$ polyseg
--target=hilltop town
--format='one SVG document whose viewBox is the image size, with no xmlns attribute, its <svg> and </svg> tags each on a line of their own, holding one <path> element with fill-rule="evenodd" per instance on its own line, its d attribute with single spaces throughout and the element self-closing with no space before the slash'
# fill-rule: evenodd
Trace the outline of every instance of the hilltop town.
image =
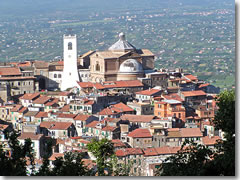
<svg viewBox="0 0 240 180">
<path fill-rule="evenodd" d="M 40 167 L 42 163 L 42 159 L 46 153 L 46 141 L 52 139 L 53 145 L 50 160 L 50 164 L 58 157 L 63 157 L 65 152 L 71 152 L 75 151 L 84 153 L 84 162 L 91 168 L 96 167 L 95 158 L 92 154 L 88 152 L 87 146 L 93 138 L 100 140 L 106 138 L 114 144 L 114 150 L 119 162 L 126 163 L 130 160 L 134 162 L 131 168 L 131 175 L 142 176 L 154 176 L 156 168 L 168 157 L 177 153 L 184 141 L 188 140 L 214 148 L 217 140 L 224 138 L 222 130 L 216 130 L 212 121 L 218 108 L 216 104 L 216 96 L 220 93 L 220 89 L 204 81 L 180 68 L 174 70 L 154 68 L 155 55 L 148 49 L 140 49 L 128 42 L 124 33 L 120 33 L 118 40 L 107 49 L 102 51 L 89 51 L 81 55 L 77 54 L 76 36 L 71 34 L 64 35 L 63 42 L 63 59 L 49 62 L 37 60 L 17 62 L 2 62 L 0 68 L 0 129 L 1 137 L 0 141 L 6 151 L 10 150 L 3 130 L 10 131 L 14 130 L 21 134 L 18 139 L 22 144 L 28 137 L 32 140 L 35 157 Z"/>
</svg>

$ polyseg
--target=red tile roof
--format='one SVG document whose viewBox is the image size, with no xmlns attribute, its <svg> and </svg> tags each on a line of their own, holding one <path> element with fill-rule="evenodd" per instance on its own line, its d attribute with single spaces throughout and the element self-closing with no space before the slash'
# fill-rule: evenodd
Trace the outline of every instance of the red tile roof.
<svg viewBox="0 0 240 180">
<path fill-rule="evenodd" d="M 205 83 L 207 84 L 203 84 L 199 85 L 199 89 L 200 88 L 206 87 L 210 85 L 209 83 Z"/>
<path fill-rule="evenodd" d="M 59 94 L 57 95 L 62 96 L 67 96 L 72 92 L 64 91 L 63 92 L 59 92 Z"/>
<path fill-rule="evenodd" d="M 96 102 L 95 101 L 91 100 L 86 100 L 88 101 L 84 101 L 84 105 L 92 105 Z"/>
<path fill-rule="evenodd" d="M 44 104 L 48 102 L 48 100 L 49 102 L 51 98 L 47 96 L 41 96 L 39 97 L 33 101 L 33 104 Z"/>
<path fill-rule="evenodd" d="M 78 114 L 78 115 L 74 117 L 74 120 L 86 121 L 90 116 L 91 115 Z"/>
<path fill-rule="evenodd" d="M 0 124 L 0 129 L 1 131 L 6 129 L 10 126 L 8 125 Z"/>
<path fill-rule="evenodd" d="M 42 134 L 37 134 L 29 132 L 24 132 L 17 138 L 20 139 L 26 139 L 30 138 L 32 140 L 38 140 L 44 135 Z"/>
<path fill-rule="evenodd" d="M 147 89 L 149 90 L 145 90 L 137 92 L 135 93 L 138 94 L 152 96 L 162 91 L 158 89 Z"/>
<path fill-rule="evenodd" d="M 60 111 L 63 112 L 69 112 L 70 108 L 70 105 L 68 104 L 66 105 L 64 105 Z"/>
<path fill-rule="evenodd" d="M 115 154 L 117 155 L 115 156 L 121 157 L 121 156 L 136 155 L 143 155 L 143 152 L 141 148 L 124 148 L 126 149 L 122 149 L 116 150 Z"/>
<path fill-rule="evenodd" d="M 23 106 L 18 104 L 16 105 L 14 106 L 16 107 L 14 107 L 9 111 L 14 112 L 18 112 Z"/>
<path fill-rule="evenodd" d="M 176 154 L 178 150 L 179 151 L 181 148 L 182 147 L 174 147 L 162 146 L 164 147 L 159 147 L 154 149 L 156 150 L 158 155 L 165 154 Z"/>
<path fill-rule="evenodd" d="M 92 121 L 92 122 L 86 125 L 85 127 L 88 127 L 95 128 L 98 123 L 101 123 L 98 121 Z"/>
<path fill-rule="evenodd" d="M 197 77 L 190 74 L 191 75 L 184 75 L 185 78 L 192 81 L 198 80 Z"/>
<path fill-rule="evenodd" d="M 57 117 L 60 118 L 69 118 L 73 119 L 78 115 L 74 114 L 68 114 L 60 113 L 60 115 L 59 113 Z"/>
<path fill-rule="evenodd" d="M 28 108 L 26 107 L 22 107 L 18 112 L 20 113 L 24 113 L 23 112 L 28 110 Z"/>
<path fill-rule="evenodd" d="M 155 148 L 145 148 L 147 149 L 143 149 L 144 155 L 145 156 L 157 156 L 158 154 Z"/>
<path fill-rule="evenodd" d="M 102 131 L 111 131 L 111 132 L 115 130 L 117 127 L 108 126 L 104 126 L 106 127 L 102 128 Z"/>
<path fill-rule="evenodd" d="M 32 100 L 37 97 L 40 96 L 40 93 L 27 93 L 29 94 L 25 94 L 18 99 L 28 100 Z"/>
<path fill-rule="evenodd" d="M 171 100 L 176 100 L 181 102 L 184 101 L 177 93 L 171 93 L 173 94 L 164 95 L 162 96 L 166 99 Z"/>
<path fill-rule="evenodd" d="M 126 143 L 125 145 L 120 139 L 113 139 L 112 142 L 114 145 L 114 147 L 126 147 Z"/>
<path fill-rule="evenodd" d="M 57 103 L 58 103 L 59 99 L 58 98 L 54 98 L 53 100 L 46 103 L 45 106 L 52 106 Z"/>
<path fill-rule="evenodd" d="M 13 67 L 0 67 L 0 76 L 10 76 L 17 75 L 15 76 L 20 75 L 21 75 L 21 72 L 19 68 Z"/>
<path fill-rule="evenodd" d="M 141 81 L 137 80 L 127 80 L 125 81 L 107 81 L 103 82 L 103 86 L 106 88 L 120 88 L 135 87 L 143 87 L 143 85 Z"/>
<path fill-rule="evenodd" d="M 168 132 L 177 132 L 174 134 L 175 133 L 171 133 L 170 137 L 180 137 L 178 136 L 183 137 L 202 137 L 203 135 L 200 129 L 201 128 L 170 128 L 169 127 Z"/>
<path fill-rule="evenodd" d="M 99 115 L 110 115 L 117 114 L 123 112 L 129 112 L 134 111 L 133 109 L 126 105 L 121 102 L 119 103 L 114 105 L 110 105 L 112 106 L 106 108 L 99 112 Z"/>
<path fill-rule="evenodd" d="M 147 129 L 142 129 L 138 128 L 140 129 L 136 129 L 129 133 L 128 136 L 134 138 L 148 138 L 152 137 L 152 136 L 149 130 Z"/>
<path fill-rule="evenodd" d="M 94 86 L 94 84 L 90 82 L 78 82 L 78 85 L 82 88 L 93 88 Z"/>
<path fill-rule="evenodd" d="M 73 123 L 69 122 L 55 122 L 45 121 L 47 122 L 42 122 L 40 123 L 40 127 L 49 129 L 54 130 L 65 130 L 69 128 Z"/>
<path fill-rule="evenodd" d="M 131 122 L 140 122 L 149 123 L 156 117 L 152 115 L 137 115 L 129 114 L 125 114 L 120 117 L 122 120 L 129 120 Z"/>
<path fill-rule="evenodd" d="M 96 89 L 104 89 L 105 88 L 102 84 L 98 83 L 95 83 L 94 86 Z"/>
<path fill-rule="evenodd" d="M 49 159 L 51 161 L 55 161 L 57 157 L 58 158 L 62 157 L 63 158 L 64 157 L 64 153 L 53 153 Z"/>
<path fill-rule="evenodd" d="M 47 112 L 43 112 L 41 111 L 33 117 L 38 118 L 42 118 L 40 117 L 47 118 L 48 117 L 48 113 Z"/>
<path fill-rule="evenodd" d="M 180 92 L 186 97 L 195 96 L 202 96 L 207 94 L 205 92 L 201 90 L 196 90 L 198 91 L 184 91 Z"/>
<path fill-rule="evenodd" d="M 213 145 L 217 143 L 217 140 L 220 140 L 220 138 L 221 137 L 217 136 L 212 137 L 206 136 L 202 138 L 203 144 L 206 145 Z"/>
</svg>

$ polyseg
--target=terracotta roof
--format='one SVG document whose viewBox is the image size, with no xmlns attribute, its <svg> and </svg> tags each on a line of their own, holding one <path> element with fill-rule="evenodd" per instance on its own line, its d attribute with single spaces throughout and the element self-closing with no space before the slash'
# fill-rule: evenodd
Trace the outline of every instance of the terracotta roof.
<svg viewBox="0 0 240 180">
<path fill-rule="evenodd" d="M 74 114 L 68 114 L 60 113 L 60 115 L 59 113 L 57 117 L 60 118 L 72 118 L 73 119 L 78 115 Z"/>
<path fill-rule="evenodd" d="M 13 67 L 0 67 L 0 76 L 10 76 L 17 75 L 21 75 L 21 72 L 19 68 Z"/>
<path fill-rule="evenodd" d="M 129 133 L 128 136 L 134 138 L 147 138 L 152 137 L 152 136 L 149 130 L 147 129 L 142 129 L 138 128 L 140 129 L 136 129 Z"/>
<path fill-rule="evenodd" d="M 47 121 L 45 122 L 41 122 L 40 125 L 41 128 L 46 128 L 52 130 L 65 130 L 69 128 L 73 123 L 69 122 L 53 122 Z"/>
<path fill-rule="evenodd" d="M 92 122 L 86 125 L 85 127 L 88 127 L 95 128 L 98 123 L 102 123 L 98 121 L 92 121 Z"/>
<path fill-rule="evenodd" d="M 33 101 L 33 104 L 44 104 L 50 100 L 51 98 L 47 96 L 41 96 L 39 97 Z"/>
<path fill-rule="evenodd" d="M 142 149 L 140 148 L 127 148 L 123 149 L 119 149 L 115 151 L 117 152 L 115 152 L 116 156 L 121 157 L 131 155 L 142 155 L 143 153 Z"/>
<path fill-rule="evenodd" d="M 143 149 L 144 155 L 145 156 L 157 156 L 158 154 L 155 148 L 145 148 L 147 149 Z"/>
<path fill-rule="evenodd" d="M 99 115 L 108 115 L 117 114 L 123 112 L 135 111 L 133 109 L 126 105 L 121 102 L 120 103 L 112 105 L 111 106 L 106 108 L 99 112 Z"/>
<path fill-rule="evenodd" d="M 27 93 L 29 94 L 25 94 L 18 99 L 22 99 L 27 100 L 32 100 L 37 97 L 40 96 L 40 93 Z"/>
<path fill-rule="evenodd" d="M 68 104 L 66 105 L 64 105 L 61 109 L 60 111 L 65 112 L 69 112 L 70 108 L 70 105 Z"/>
<path fill-rule="evenodd" d="M 34 61 L 34 66 L 38 69 L 44 69 L 48 68 L 48 62 L 44 61 Z"/>
<path fill-rule="evenodd" d="M 199 89 L 200 88 L 206 87 L 210 85 L 209 83 L 205 83 L 207 84 L 203 84 L 199 85 Z"/>
<path fill-rule="evenodd" d="M 14 107 L 9 111 L 14 112 L 18 112 L 23 106 L 18 104 L 16 105 L 14 106 L 16 107 Z"/>
<path fill-rule="evenodd" d="M 201 128 L 169 128 L 168 131 L 168 137 L 202 137 L 203 135 L 200 129 Z"/>
<path fill-rule="evenodd" d="M 126 147 L 126 143 L 125 145 L 120 139 L 113 139 L 112 142 L 114 145 L 114 147 Z"/>
<path fill-rule="evenodd" d="M 95 165 L 96 167 L 96 163 L 89 159 L 82 159 L 83 162 L 85 166 L 89 169 L 93 169 L 94 167 Z"/>
<path fill-rule="evenodd" d="M 82 88 L 93 88 L 94 86 L 94 84 L 90 82 L 78 82 L 78 85 Z"/>
<path fill-rule="evenodd" d="M 0 124 L 0 129 L 1 131 L 6 129 L 10 126 L 8 125 Z"/>
<path fill-rule="evenodd" d="M 79 142 L 80 142 L 84 144 L 89 144 L 91 142 L 83 139 L 82 138 Z"/>
<path fill-rule="evenodd" d="M 58 98 L 54 98 L 53 100 L 46 103 L 45 106 L 53 106 L 53 105 L 58 103 L 59 101 L 59 99 Z"/>
<path fill-rule="evenodd" d="M 135 93 L 138 94 L 152 96 L 162 91 L 158 89 L 147 89 L 149 90 L 145 90 L 137 92 Z"/>
<path fill-rule="evenodd" d="M 199 96 L 206 95 L 206 93 L 205 92 L 201 90 L 196 90 L 198 91 L 184 91 L 180 92 L 186 97 L 193 96 Z"/>
<path fill-rule="evenodd" d="M 164 95 L 162 96 L 166 99 L 176 100 L 181 102 L 184 101 L 177 93 L 171 93 L 173 94 Z"/>
<path fill-rule="evenodd" d="M 197 77 L 190 74 L 191 75 L 184 75 L 184 79 L 185 78 L 192 81 L 198 80 Z"/>
<path fill-rule="evenodd" d="M 67 96 L 72 92 L 64 91 L 63 92 L 59 92 L 59 94 L 57 95 L 62 96 Z"/>
<path fill-rule="evenodd" d="M 156 148 L 154 149 L 156 150 L 158 155 L 165 154 L 175 154 L 182 148 L 180 146 L 176 147 L 172 147 L 165 146 Z"/>
<path fill-rule="evenodd" d="M 120 117 L 122 120 L 129 120 L 131 122 L 142 122 L 149 123 L 156 117 L 153 115 L 137 115 L 129 114 L 125 114 Z"/>
<path fill-rule="evenodd" d="M 84 105 L 92 105 L 96 102 L 93 100 L 86 100 L 88 101 L 84 101 Z"/>
<path fill-rule="evenodd" d="M 217 136 L 212 137 L 206 136 L 202 138 L 203 144 L 206 145 L 213 145 L 217 143 L 217 140 L 220 140 L 220 138 L 221 137 Z"/>
<path fill-rule="evenodd" d="M 29 132 L 24 132 L 17 138 L 20 139 L 28 139 L 29 138 L 33 140 L 38 140 L 44 135 L 42 134 L 37 134 Z"/>
<path fill-rule="evenodd" d="M 98 83 L 95 83 L 94 86 L 96 89 L 104 89 L 105 88 L 102 84 Z"/>
<path fill-rule="evenodd" d="M 127 80 L 125 81 L 107 81 L 103 82 L 103 86 L 106 88 L 120 88 L 135 87 L 143 87 L 143 85 L 141 81 L 139 80 Z"/>
<path fill-rule="evenodd" d="M 35 116 L 38 112 L 39 111 L 29 111 L 23 115 L 26 117 Z"/>
<path fill-rule="evenodd" d="M 40 117 L 47 118 L 48 117 L 48 113 L 47 112 L 43 112 L 41 111 L 33 117 L 38 118 L 42 118 Z"/>
<path fill-rule="evenodd" d="M 32 79 L 36 79 L 36 77 L 32 76 L 21 76 L 17 77 L 0 77 L 0 80 L 25 80 Z"/>
<path fill-rule="evenodd" d="M 86 121 L 90 116 L 91 115 L 78 114 L 78 115 L 74 117 L 74 120 Z"/>
<path fill-rule="evenodd" d="M 27 110 L 29 109 L 27 107 L 23 107 L 17 112 L 22 113 Z"/>
<path fill-rule="evenodd" d="M 49 159 L 51 161 L 55 161 L 56 159 L 57 158 L 64 157 L 64 153 L 53 153 Z"/>
<path fill-rule="evenodd" d="M 116 129 L 118 128 L 116 127 L 108 126 L 104 126 L 106 127 L 102 128 L 102 131 L 111 131 L 111 132 L 115 130 Z"/>
</svg>

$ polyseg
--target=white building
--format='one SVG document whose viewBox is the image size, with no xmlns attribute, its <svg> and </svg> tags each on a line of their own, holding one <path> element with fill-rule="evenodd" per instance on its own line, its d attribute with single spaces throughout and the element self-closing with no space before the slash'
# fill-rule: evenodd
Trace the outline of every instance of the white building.
<svg viewBox="0 0 240 180">
<path fill-rule="evenodd" d="M 64 64 L 62 80 L 61 91 L 63 91 L 69 88 L 71 88 L 75 86 L 77 86 L 77 81 L 79 81 L 79 76 L 77 68 L 77 40 L 76 35 L 64 35 L 63 39 L 64 53 L 63 51 L 64 60 Z"/>
</svg>

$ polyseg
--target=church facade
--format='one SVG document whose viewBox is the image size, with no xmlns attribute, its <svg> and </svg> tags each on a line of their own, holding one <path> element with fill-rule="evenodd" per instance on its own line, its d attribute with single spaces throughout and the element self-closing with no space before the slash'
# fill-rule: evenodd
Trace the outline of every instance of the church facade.
<svg viewBox="0 0 240 180">
<path fill-rule="evenodd" d="M 119 34 L 119 40 L 111 46 L 108 50 L 104 51 L 96 51 L 89 56 L 90 64 L 90 68 L 89 66 L 91 77 L 91 82 L 97 82 L 125 80 L 135 80 L 140 77 L 145 77 L 145 74 L 153 71 L 154 67 L 154 54 L 150 50 L 146 49 L 137 49 L 125 39 L 125 35 L 122 33 Z"/>
</svg>

